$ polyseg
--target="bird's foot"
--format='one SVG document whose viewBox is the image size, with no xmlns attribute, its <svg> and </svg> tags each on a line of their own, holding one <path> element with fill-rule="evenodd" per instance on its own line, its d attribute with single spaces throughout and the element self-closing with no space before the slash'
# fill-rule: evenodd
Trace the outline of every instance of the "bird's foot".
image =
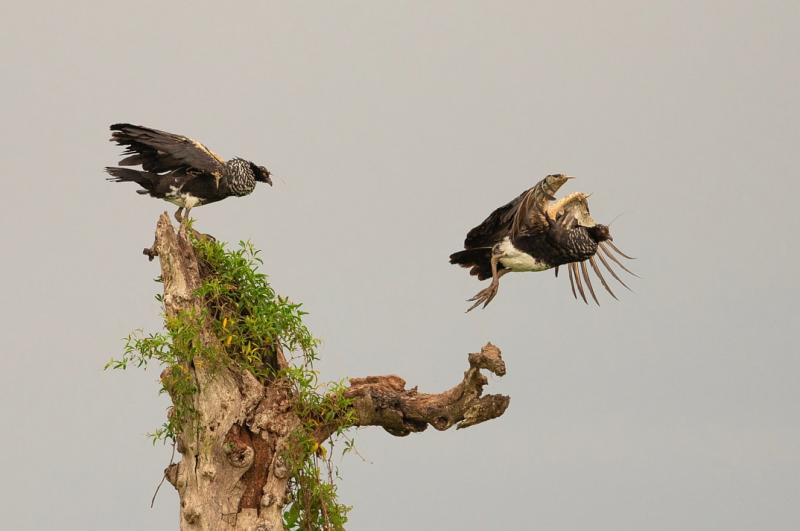
<svg viewBox="0 0 800 531">
<path fill-rule="evenodd" d="M 466 312 L 470 311 L 483 304 L 484 309 L 489 304 L 496 295 L 499 287 L 499 283 L 493 281 L 488 287 L 480 291 L 473 297 L 467 300 L 474 303 Z"/>
</svg>

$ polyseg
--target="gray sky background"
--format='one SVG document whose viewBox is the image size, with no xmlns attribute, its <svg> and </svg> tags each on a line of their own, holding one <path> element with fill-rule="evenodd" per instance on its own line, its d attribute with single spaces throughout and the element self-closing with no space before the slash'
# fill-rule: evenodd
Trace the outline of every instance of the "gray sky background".
<svg viewBox="0 0 800 531">
<path fill-rule="evenodd" d="M 794 334 L 798 327 L 797 240 L 800 2 L 236 2 L 77 2 L 4 2 L 0 8 L 3 203 L 0 407 L 3 421 L 0 506 L 4 529 L 126 530 L 177 529 L 177 495 L 163 487 L 153 511 L 147 505 L 170 453 L 143 436 L 162 422 L 167 402 L 156 394 L 158 369 L 109 374 L 101 369 L 133 328 L 160 329 L 156 269 L 140 253 L 151 242 L 156 216 L 169 205 L 135 195 L 135 186 L 106 184 L 102 167 L 117 161 L 121 152 L 107 141 L 110 122 L 129 121 L 194 136 L 225 156 L 239 155 L 267 165 L 277 176 L 274 188 L 195 210 L 199 229 L 231 242 L 249 238 L 263 250 L 268 274 L 277 290 L 305 303 L 313 331 L 323 340 L 323 379 L 395 372 L 423 390 L 440 391 L 460 379 L 468 354 L 490 339 L 503 349 L 510 373 L 487 389 L 512 395 L 511 407 L 501 419 L 467 430 L 394 438 L 377 429 L 357 432 L 356 444 L 369 463 L 347 456 L 342 465 L 341 500 L 354 505 L 349 529 L 736 530 L 800 530 L 800 362 Z M 592 191 L 592 214 L 602 222 L 623 214 L 612 226 L 616 242 L 636 260 L 635 295 L 620 289 L 620 303 L 603 296 L 600 309 L 574 302 L 566 279 L 549 273 L 509 275 L 489 309 L 464 315 L 465 300 L 482 286 L 446 260 L 472 226 L 548 172 L 578 175 L 563 191 Z"/>
</svg>

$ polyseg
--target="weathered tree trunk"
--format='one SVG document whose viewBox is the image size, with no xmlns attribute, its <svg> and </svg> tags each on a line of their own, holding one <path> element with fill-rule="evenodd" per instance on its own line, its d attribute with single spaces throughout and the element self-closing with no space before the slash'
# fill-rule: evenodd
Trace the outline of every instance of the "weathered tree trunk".
<svg viewBox="0 0 800 531">
<path fill-rule="evenodd" d="M 195 358 L 189 367 L 197 392 L 194 396 L 195 420 L 178 435 L 177 448 L 183 459 L 165 469 L 166 478 L 178 491 L 180 498 L 180 528 L 184 531 L 283 531 L 282 512 L 285 504 L 290 471 L 282 456 L 292 440 L 290 434 L 304 421 L 295 414 L 293 387 L 289 381 L 277 379 L 263 385 L 249 371 L 228 367 L 210 369 L 202 359 Z M 441 431 L 457 424 L 460 429 L 501 415 L 508 406 L 509 398 L 501 395 L 480 396 L 487 379 L 479 371 L 484 368 L 502 376 L 506 370 L 498 348 L 488 343 L 480 352 L 469 355 L 469 367 L 460 383 L 442 394 L 425 394 L 405 389 L 405 382 L 395 375 L 352 379 L 345 395 L 352 399 L 356 426 L 381 426 L 394 436 L 425 430 L 428 424 Z M 149 254 L 160 258 L 166 314 L 168 318 L 186 311 L 198 311 L 203 303 L 194 295 L 203 280 L 201 266 L 183 227 L 177 232 L 164 213 L 158 220 L 155 243 Z M 221 347 L 209 323 L 201 325 L 201 339 L 208 347 Z M 315 436 L 320 444 L 340 426 L 331 423 L 318 429 Z M 277 365 L 286 364 L 280 345 L 276 345 Z"/>
</svg>

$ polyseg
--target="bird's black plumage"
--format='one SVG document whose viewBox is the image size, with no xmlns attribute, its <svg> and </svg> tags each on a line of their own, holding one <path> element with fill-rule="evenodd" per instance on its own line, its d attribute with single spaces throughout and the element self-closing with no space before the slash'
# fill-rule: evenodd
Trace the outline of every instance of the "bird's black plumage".
<svg viewBox="0 0 800 531">
<path fill-rule="evenodd" d="M 181 210 L 185 208 L 187 213 L 193 207 L 216 202 L 231 196 L 242 196 L 250 194 L 258 181 L 272 185 L 270 173 L 266 168 L 240 158 L 233 158 L 226 161 L 199 142 L 187 137 L 137 125 L 119 123 L 111 126 L 112 134 L 111 141 L 125 147 L 124 158 L 119 162 L 119 166 L 141 166 L 141 170 L 119 167 L 107 167 L 106 171 L 112 176 L 108 179 L 115 182 L 137 182 L 143 189 L 136 192 L 168 201 L 179 206 L 176 216 L 180 219 Z"/>
<path fill-rule="evenodd" d="M 548 176 L 513 200 L 492 212 L 481 224 L 469 231 L 464 244 L 465 249 L 450 255 L 450 262 L 470 269 L 470 274 L 481 280 L 492 278 L 492 283 L 470 300 L 476 302 L 468 311 L 483 303 L 484 307 L 493 299 L 499 286 L 499 278 L 510 271 L 542 271 L 556 267 L 556 276 L 560 265 L 568 265 L 571 281 L 586 302 L 581 276 L 593 298 L 597 302 L 585 262 L 589 262 L 605 289 L 616 298 L 603 277 L 594 259 L 595 254 L 616 279 L 622 282 L 598 250 L 614 261 L 618 262 L 612 250 L 628 258 L 612 245 L 608 227 L 595 223 L 589 213 L 586 194 L 577 192 L 556 201 L 555 194 L 570 177 L 560 174 Z"/>
</svg>

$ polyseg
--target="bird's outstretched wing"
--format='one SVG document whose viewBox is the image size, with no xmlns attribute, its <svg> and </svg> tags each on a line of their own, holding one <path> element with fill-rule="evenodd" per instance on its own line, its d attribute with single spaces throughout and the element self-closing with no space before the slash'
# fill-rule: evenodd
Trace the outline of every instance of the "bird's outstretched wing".
<svg viewBox="0 0 800 531">
<path fill-rule="evenodd" d="M 466 249 L 491 246 L 510 233 L 512 238 L 524 235 L 531 235 L 546 232 L 548 227 L 547 219 L 545 215 L 548 202 L 555 199 L 554 195 L 558 190 L 570 177 L 559 175 L 549 175 L 532 187 L 510 202 L 492 212 L 483 223 L 472 229 L 467 235 L 464 245 Z"/>
<path fill-rule="evenodd" d="M 481 224 L 470 230 L 466 237 L 464 244 L 465 249 L 469 249 L 483 247 L 490 247 L 499 241 L 507 234 L 519 204 L 528 191 L 526 191 L 515 199 L 493 211 Z"/>
<path fill-rule="evenodd" d="M 582 226 L 588 228 L 597 225 L 593 218 L 591 217 L 587 200 L 590 194 L 579 192 L 575 192 L 549 204 L 546 209 L 548 217 L 561 225 L 564 229 L 569 230 L 577 226 Z"/>
<path fill-rule="evenodd" d="M 201 143 L 187 137 L 141 126 L 124 123 L 110 125 L 112 135 L 111 140 L 127 148 L 124 153 L 126 157 L 119 162 L 120 166 L 130 166 L 141 165 L 145 171 L 157 173 L 172 171 L 182 168 L 191 168 L 218 176 L 222 175 L 224 168 L 224 160 Z"/>
<path fill-rule="evenodd" d="M 545 233 L 549 227 L 547 216 L 547 207 L 549 202 L 555 200 L 555 194 L 559 189 L 570 177 L 560 174 L 547 176 L 523 195 L 512 220 L 511 229 L 511 239 L 521 236 Z"/>
</svg>

